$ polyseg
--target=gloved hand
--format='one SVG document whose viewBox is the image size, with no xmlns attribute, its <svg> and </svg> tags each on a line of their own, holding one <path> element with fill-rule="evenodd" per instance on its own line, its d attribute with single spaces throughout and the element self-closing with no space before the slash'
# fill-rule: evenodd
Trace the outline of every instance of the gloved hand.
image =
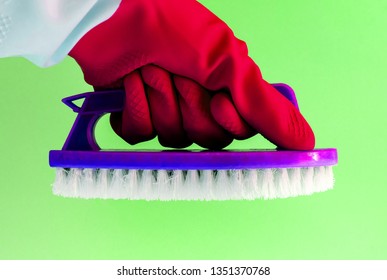
<svg viewBox="0 0 387 280">
<path fill-rule="evenodd" d="M 124 86 L 127 94 L 125 108 L 120 120 L 116 116 L 112 123 L 117 133 L 124 136 L 131 124 L 126 122 L 128 116 L 133 119 L 133 112 L 138 111 L 138 117 L 149 114 L 144 96 L 138 94 L 142 80 L 146 75 L 147 70 L 135 70 L 147 65 L 155 65 L 173 74 L 173 82 L 181 96 L 187 96 L 190 103 L 206 102 L 210 106 L 211 114 L 218 124 L 227 130 L 232 130 L 229 120 L 241 115 L 240 120 L 273 143 L 282 148 L 303 150 L 313 149 L 315 141 L 313 132 L 304 118 L 291 103 L 262 78 L 259 68 L 248 55 L 246 45 L 235 37 L 227 25 L 195 0 L 123 0 L 112 17 L 95 27 L 82 37 L 69 54 L 76 60 L 83 70 L 86 81 L 97 88 Z M 158 110 L 158 116 L 170 109 L 160 101 L 154 102 L 149 100 L 151 111 Z M 138 135 L 153 137 L 154 133 L 149 127 L 131 127 L 137 130 Z M 216 94 L 211 98 L 203 97 L 203 88 Z M 209 148 L 227 145 L 228 140 L 220 144 L 213 143 Z M 194 125 L 201 126 L 200 122 L 191 116 Z M 159 78 L 165 82 L 171 78 Z M 186 136 L 196 134 L 188 132 Z M 182 112 L 187 111 L 182 107 Z M 207 128 L 212 130 L 212 125 Z"/>
<path fill-rule="evenodd" d="M 222 148 L 230 144 L 233 139 L 245 139 L 253 136 L 256 132 L 246 124 L 235 110 L 233 106 L 227 110 L 227 114 L 221 115 L 228 117 L 223 127 L 217 123 L 211 114 L 210 105 L 212 94 L 198 84 L 191 80 L 183 77 L 171 74 L 165 70 L 153 65 L 147 65 L 130 73 L 125 77 L 126 103 L 122 113 L 112 113 L 111 118 L 111 123 L 115 132 L 128 142 L 132 144 L 151 139 L 157 134 L 159 142 L 165 147 L 183 148 L 195 143 L 205 148 L 216 149 Z"/>
</svg>

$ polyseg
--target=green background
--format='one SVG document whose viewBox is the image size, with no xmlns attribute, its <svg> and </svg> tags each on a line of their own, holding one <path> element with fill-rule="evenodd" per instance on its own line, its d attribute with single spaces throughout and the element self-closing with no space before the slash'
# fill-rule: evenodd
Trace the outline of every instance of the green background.
<svg viewBox="0 0 387 280">
<path fill-rule="evenodd" d="M 337 147 L 339 154 L 339 165 L 334 168 L 336 182 L 333 190 L 311 196 L 276 200 L 209 202 L 166 202 L 117 201 L 65 199 L 51 195 L 51 185 L 55 171 L 48 166 L 48 150 L 61 148 L 75 115 L 59 101 L 63 97 L 91 90 L 84 82 L 80 68 L 69 58 L 54 67 L 41 69 L 20 58 L 0 59 L 0 259 L 387 259 L 387 251 L 386 103 L 387 45 L 387 1 L 354 1 L 335 0 L 311 1 L 258 1 L 254 0 L 228 1 L 202 0 L 205 5 L 230 25 L 238 37 L 247 42 L 251 57 L 259 64 L 266 81 L 289 83 L 296 91 L 302 112 L 315 130 L 318 148 Z M 98 127 L 97 134 L 102 147 L 119 147 L 124 146 L 112 132 L 105 118 Z M 271 146 L 259 137 L 232 144 L 231 148 L 257 148 Z M 159 148 L 155 141 L 140 146 Z"/>
</svg>

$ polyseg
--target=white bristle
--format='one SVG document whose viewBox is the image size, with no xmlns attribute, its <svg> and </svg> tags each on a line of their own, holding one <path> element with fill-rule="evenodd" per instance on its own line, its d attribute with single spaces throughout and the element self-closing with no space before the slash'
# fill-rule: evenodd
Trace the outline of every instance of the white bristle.
<svg viewBox="0 0 387 280">
<path fill-rule="evenodd" d="M 196 170 L 187 170 L 186 177 L 186 178 L 182 187 L 184 188 L 186 196 L 189 198 L 195 196 L 199 199 L 203 200 L 204 198 L 204 192 L 202 188 L 200 188 L 199 181 L 200 183 L 199 172 Z M 196 188 L 191 186 L 197 186 Z"/>
<path fill-rule="evenodd" d="M 108 198 L 107 194 L 109 190 L 108 188 L 109 182 L 109 176 L 110 170 L 106 169 L 99 169 L 97 173 L 96 174 L 96 184 L 95 186 L 97 190 L 96 192 L 97 196 L 101 197 L 102 198 Z M 90 193 L 90 198 L 93 198 L 93 194 Z"/>
<path fill-rule="evenodd" d="M 245 199 L 250 200 L 254 200 L 252 199 L 258 198 L 258 183 L 257 172 L 254 170 L 249 169 L 244 171 L 244 185 Z"/>
<path fill-rule="evenodd" d="M 302 189 L 301 172 L 302 170 L 299 168 L 291 168 L 293 169 L 288 169 L 289 180 L 290 190 L 290 195 L 292 196 L 296 196 L 300 193 L 303 193 Z"/>
<path fill-rule="evenodd" d="M 316 185 L 315 187 L 314 183 L 314 168 L 310 167 L 309 167 L 307 168 L 302 169 L 302 176 L 301 180 L 303 181 L 303 192 L 307 195 L 311 194 L 312 192 L 312 190 L 306 186 L 313 185 L 315 190 Z"/>
<path fill-rule="evenodd" d="M 128 170 L 127 174 L 125 175 L 124 176 L 124 181 L 123 183 L 125 188 L 125 192 L 123 194 L 123 198 L 127 198 L 132 197 L 134 200 L 138 192 L 137 188 L 139 183 L 139 175 L 137 170 Z"/>
<path fill-rule="evenodd" d="M 216 170 L 134 170 L 112 169 L 88 169 L 72 168 L 68 169 L 56 168 L 56 180 L 53 185 L 53 193 L 57 195 L 67 197 L 140 200 L 236 200 L 247 199 L 245 200 L 284 198 L 310 194 L 325 191 L 333 188 L 334 180 L 332 166 L 323 166 L 319 167 L 295 168 Z"/>
</svg>

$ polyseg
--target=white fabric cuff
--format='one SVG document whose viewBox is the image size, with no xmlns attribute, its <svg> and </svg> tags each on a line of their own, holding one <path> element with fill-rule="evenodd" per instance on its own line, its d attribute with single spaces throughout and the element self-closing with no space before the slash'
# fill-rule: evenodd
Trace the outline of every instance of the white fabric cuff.
<svg viewBox="0 0 387 280">
<path fill-rule="evenodd" d="M 35 64 L 42 67 L 47 67 L 55 64 L 64 59 L 80 38 L 95 26 L 109 18 L 117 9 L 122 0 L 10 0 L 0 0 L 0 57 L 21 56 L 26 58 Z"/>
</svg>

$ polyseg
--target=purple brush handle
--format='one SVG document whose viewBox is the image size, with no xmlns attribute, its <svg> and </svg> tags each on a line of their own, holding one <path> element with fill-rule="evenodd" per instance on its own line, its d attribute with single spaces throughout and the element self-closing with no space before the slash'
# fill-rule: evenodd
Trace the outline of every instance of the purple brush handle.
<svg viewBox="0 0 387 280">
<path fill-rule="evenodd" d="M 106 113 L 118 112 L 122 111 L 124 102 L 125 94 L 124 90 L 114 90 L 112 91 L 108 91 L 90 92 L 64 98 L 62 101 L 71 108 L 74 112 L 78 113 L 77 117 L 67 138 L 62 150 L 83 151 L 97 151 L 101 149 L 96 142 L 94 131 L 97 121 Z M 85 99 L 81 107 L 78 107 L 74 102 L 75 100 Z"/>
<path fill-rule="evenodd" d="M 118 112 L 122 111 L 124 102 L 125 94 L 124 90 L 112 90 L 108 91 L 89 92 L 64 98 L 62 101 L 77 113 L 78 115 L 63 147 L 62 150 L 73 151 L 97 151 L 101 149 L 96 142 L 94 132 L 95 126 L 100 117 L 107 113 Z M 298 108 L 297 100 L 294 92 L 291 87 L 285 84 L 279 83 L 273 85 L 279 92 L 289 100 Z M 81 107 L 78 107 L 74 102 L 75 100 L 85 99 Z"/>
<path fill-rule="evenodd" d="M 190 151 L 184 150 L 162 151 L 101 151 L 95 140 L 94 131 L 98 119 L 106 113 L 121 112 L 123 108 L 125 94 L 123 90 L 91 92 L 64 98 L 63 102 L 73 109 L 78 115 L 62 149 L 50 151 L 49 162 L 51 167 L 74 168 L 103 168 L 126 169 L 149 169 L 153 170 L 166 169 L 177 169 L 181 170 L 198 169 L 238 169 L 261 168 L 282 168 L 328 166 L 337 164 L 337 149 L 317 149 L 309 151 L 263 150 L 231 151 Z M 297 100 L 291 87 L 284 84 L 273 84 L 274 87 L 298 108 Z M 85 99 L 80 108 L 73 101 Z"/>
</svg>

